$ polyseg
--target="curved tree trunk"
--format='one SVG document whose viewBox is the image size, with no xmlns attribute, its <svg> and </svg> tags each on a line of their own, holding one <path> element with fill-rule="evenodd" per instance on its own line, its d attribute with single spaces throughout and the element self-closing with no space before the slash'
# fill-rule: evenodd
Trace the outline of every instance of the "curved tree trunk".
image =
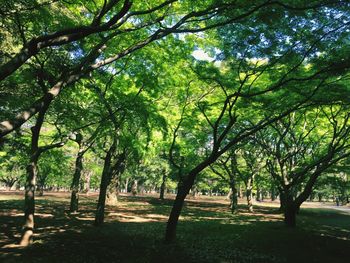
<svg viewBox="0 0 350 263">
<path fill-rule="evenodd" d="M 180 169 L 179 174 L 179 178 L 178 191 L 168 220 L 166 229 L 165 238 L 165 243 L 169 243 L 174 241 L 176 237 L 176 229 L 179 217 L 186 197 L 189 191 L 193 185 L 195 181 L 197 175 L 204 169 L 214 162 L 217 158 L 217 156 L 211 156 L 211 157 L 202 162 L 190 171 L 186 177 L 182 177 L 182 168 Z M 183 165 L 180 166 L 183 167 Z"/>
<path fill-rule="evenodd" d="M 185 199 L 191 187 L 188 183 L 185 187 L 184 183 L 180 189 L 179 188 L 172 208 L 167 224 L 165 238 L 165 242 L 169 243 L 170 242 L 174 241 L 176 237 L 176 230 L 178 219 L 180 215 L 184 202 Z"/>
</svg>

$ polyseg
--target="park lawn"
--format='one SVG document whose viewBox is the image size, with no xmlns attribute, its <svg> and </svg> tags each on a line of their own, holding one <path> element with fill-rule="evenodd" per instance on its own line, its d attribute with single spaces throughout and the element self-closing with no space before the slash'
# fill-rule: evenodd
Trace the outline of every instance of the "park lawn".
<svg viewBox="0 0 350 263">
<path fill-rule="evenodd" d="M 96 199 L 96 195 L 81 198 L 81 208 L 78 213 L 72 215 L 67 212 L 69 201 L 67 194 L 49 194 L 37 199 L 36 235 L 34 244 L 28 248 L 21 248 L 14 245 L 18 240 L 23 215 L 21 210 L 23 205 L 22 196 L 18 194 L 0 194 L 0 262 L 224 262 L 328 262 L 350 262 L 350 215 L 344 212 L 328 209 L 303 208 L 298 216 L 298 227 L 294 229 L 286 228 L 283 224 L 281 215 L 273 207 L 263 206 L 255 206 L 255 213 L 247 213 L 244 205 L 240 205 L 239 213 L 233 215 L 228 211 L 227 201 L 215 199 L 199 199 L 187 201 L 177 230 L 177 240 L 175 244 L 163 244 L 163 236 L 168 215 L 171 208 L 172 200 L 161 201 L 154 197 L 142 197 L 120 196 L 120 202 L 115 206 L 107 206 L 106 223 L 100 227 L 92 227 Z"/>
</svg>

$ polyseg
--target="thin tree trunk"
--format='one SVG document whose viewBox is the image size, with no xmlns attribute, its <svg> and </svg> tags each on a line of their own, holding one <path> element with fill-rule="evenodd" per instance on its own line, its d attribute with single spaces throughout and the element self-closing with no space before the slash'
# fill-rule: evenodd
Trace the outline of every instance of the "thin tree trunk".
<svg viewBox="0 0 350 263">
<path fill-rule="evenodd" d="M 261 201 L 261 191 L 259 187 L 257 187 L 256 200 L 257 201 Z"/>
<path fill-rule="evenodd" d="M 38 196 L 43 196 L 44 192 L 44 185 L 42 184 L 41 183 L 38 187 Z"/>
<path fill-rule="evenodd" d="M 253 212 L 252 194 L 252 180 L 253 182 L 252 178 L 250 178 L 247 180 L 246 189 L 246 194 L 248 209 L 249 212 Z"/>
<path fill-rule="evenodd" d="M 104 166 L 101 179 L 99 196 L 95 218 L 95 223 L 94 221 L 95 226 L 101 225 L 104 221 L 104 217 L 105 205 L 107 188 L 108 186 L 111 174 L 111 166 L 112 156 L 115 151 L 115 144 L 113 143 L 106 155 L 104 163 Z"/>
<path fill-rule="evenodd" d="M 197 193 L 198 193 L 196 184 L 195 183 L 192 187 L 191 192 L 191 194 L 194 200 L 195 199 L 197 198 Z"/>
<path fill-rule="evenodd" d="M 167 176 L 165 171 L 163 174 L 161 187 L 160 188 L 160 195 L 159 199 L 164 200 L 164 196 L 166 188 L 166 184 Z"/>
<path fill-rule="evenodd" d="M 138 191 L 138 188 L 137 190 L 138 186 L 138 181 L 136 180 L 134 180 L 131 190 L 133 196 L 136 196 Z"/>
<path fill-rule="evenodd" d="M 90 183 L 92 172 L 90 171 L 86 171 L 84 175 L 85 178 L 84 183 L 84 193 L 88 194 L 90 191 Z"/>
<path fill-rule="evenodd" d="M 238 198 L 242 198 L 243 196 L 241 183 L 239 183 L 238 190 Z"/>
<path fill-rule="evenodd" d="M 274 187 L 271 187 L 271 201 L 274 201 L 276 198 L 276 193 Z"/>
<path fill-rule="evenodd" d="M 236 183 L 235 180 L 231 179 L 230 184 L 230 193 L 231 191 L 230 200 L 231 201 L 230 204 L 231 212 L 232 214 L 236 212 L 237 211 L 238 199 L 238 195 L 236 187 Z"/>
<path fill-rule="evenodd" d="M 81 176 L 81 173 L 83 169 L 83 157 L 85 152 L 84 152 L 79 143 L 79 152 L 78 152 L 75 164 L 75 170 L 71 186 L 71 195 L 70 208 L 70 212 L 72 212 L 73 213 L 78 211 L 79 195 L 79 184 Z"/>
<path fill-rule="evenodd" d="M 232 192 L 232 190 L 231 187 L 228 193 L 229 194 L 227 194 L 225 199 L 227 200 L 231 200 Z M 210 196 L 211 196 L 211 195 L 210 194 Z"/>
<path fill-rule="evenodd" d="M 128 188 L 129 178 L 126 178 L 125 183 L 125 193 L 128 193 Z"/>
</svg>

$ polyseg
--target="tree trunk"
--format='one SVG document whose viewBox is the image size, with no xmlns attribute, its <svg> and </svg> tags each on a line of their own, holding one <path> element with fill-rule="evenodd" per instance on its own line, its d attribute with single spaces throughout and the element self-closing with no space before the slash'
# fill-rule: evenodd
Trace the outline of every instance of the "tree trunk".
<svg viewBox="0 0 350 263">
<path fill-rule="evenodd" d="M 248 209 L 249 212 L 253 212 L 252 195 L 252 178 L 250 178 L 247 180 L 246 189 L 246 194 Z"/>
<path fill-rule="evenodd" d="M 295 206 L 296 205 L 290 204 L 286 204 L 286 206 L 284 212 L 284 221 L 286 226 L 291 227 L 295 227 L 296 225 L 296 218 L 297 210 Z"/>
<path fill-rule="evenodd" d="M 37 172 L 37 165 L 38 157 L 35 153 L 30 163 L 27 167 L 27 177 L 25 187 L 25 200 L 24 209 L 25 213 L 24 217 L 25 219 L 25 223 L 23 227 L 22 235 L 20 243 L 21 246 L 27 246 L 32 243 L 33 234 L 34 228 L 34 224 L 35 202 L 35 191 Z"/>
<path fill-rule="evenodd" d="M 276 192 L 274 188 L 275 187 L 271 187 L 271 201 L 275 201 L 276 199 Z"/>
<path fill-rule="evenodd" d="M 107 200 L 106 200 L 108 205 L 113 205 L 117 204 L 118 200 L 119 190 L 119 176 L 114 176 L 111 180 L 109 186 L 108 184 L 107 193 Z"/>
<path fill-rule="evenodd" d="M 30 158 L 30 162 L 27 166 L 27 175 L 25 187 L 24 219 L 25 223 L 24 224 L 20 244 L 22 246 L 27 246 L 32 243 L 34 230 L 34 224 L 35 202 L 35 191 L 38 168 L 37 164 L 42 150 L 39 149 L 39 140 L 40 132 L 44 119 L 47 110 L 48 110 L 51 100 L 44 100 L 42 109 L 39 112 L 35 125 L 31 129 L 32 134 L 31 139 Z"/>
<path fill-rule="evenodd" d="M 230 204 L 231 212 L 232 214 L 236 212 L 237 211 L 238 199 L 238 194 L 237 192 L 235 180 L 231 180 L 230 185 L 230 193 L 231 191 L 230 200 Z"/>
<path fill-rule="evenodd" d="M 192 187 L 191 192 L 191 194 L 194 200 L 195 199 L 197 198 L 197 193 L 198 193 L 196 184 L 195 183 Z"/>
<path fill-rule="evenodd" d="M 86 171 L 84 174 L 84 188 L 83 192 L 87 194 L 88 193 L 90 192 L 90 184 L 92 173 L 91 171 Z"/>
<path fill-rule="evenodd" d="M 138 188 L 137 190 L 138 186 L 138 181 L 136 180 L 134 180 L 131 190 L 133 196 L 136 196 L 138 191 Z"/>
<path fill-rule="evenodd" d="M 180 215 L 186 196 L 190 190 L 191 186 L 190 184 L 185 184 L 187 185 L 182 184 L 181 188 L 179 188 L 172 208 L 167 224 L 165 238 L 165 243 L 169 243 L 175 240 L 176 236 L 176 230 L 178 219 Z"/>
<path fill-rule="evenodd" d="M 126 178 L 125 183 L 125 193 L 128 193 L 128 188 L 129 178 Z"/>
<path fill-rule="evenodd" d="M 243 197 L 242 188 L 241 184 L 239 184 L 238 195 L 239 198 L 242 198 Z"/>
<path fill-rule="evenodd" d="M 212 158 L 205 161 L 201 163 L 191 170 L 187 177 L 184 177 L 182 173 L 183 169 L 182 170 L 183 164 L 179 171 L 179 177 L 178 190 L 167 224 L 165 236 L 165 243 L 169 243 L 174 241 L 176 237 L 176 229 L 179 217 L 186 197 L 190 190 L 193 185 L 197 175 L 204 169 L 210 165 L 210 164 L 216 160 Z"/>
<path fill-rule="evenodd" d="M 41 183 L 38 187 L 38 196 L 43 196 L 44 192 L 44 185 L 42 184 Z"/>
<path fill-rule="evenodd" d="M 232 189 L 230 188 L 229 192 L 227 193 L 229 194 L 227 194 L 225 199 L 227 200 L 231 200 L 232 193 Z M 211 194 L 210 196 L 212 196 Z"/>
<path fill-rule="evenodd" d="M 183 167 L 184 167 L 182 160 L 179 171 L 179 179 L 178 192 L 175 199 L 167 224 L 165 236 L 165 242 L 169 243 L 174 241 L 176 237 L 176 229 L 179 217 L 186 197 L 189 191 L 193 185 L 195 181 L 197 175 L 215 161 L 221 155 L 211 155 L 210 157 L 200 163 L 190 171 L 186 177 L 182 176 Z"/>
<path fill-rule="evenodd" d="M 73 213 L 78 211 L 79 193 L 79 184 L 81 176 L 81 173 L 83 169 L 83 156 L 85 152 L 82 150 L 80 144 L 79 147 L 79 152 L 78 152 L 75 164 L 75 169 L 71 186 L 71 193 L 70 208 L 70 212 L 72 212 Z"/>
<path fill-rule="evenodd" d="M 115 151 L 115 144 L 113 143 L 106 155 L 104 163 L 104 166 L 101 178 L 100 189 L 97 207 L 95 218 L 95 223 L 94 221 L 95 226 L 101 225 L 104 221 L 104 217 L 105 205 L 107 188 L 110 180 L 111 172 L 111 166 L 112 156 Z"/>
<path fill-rule="evenodd" d="M 288 202 L 288 194 L 282 191 L 280 191 L 280 204 L 279 211 L 284 213 L 284 212 L 286 209 Z"/>
<path fill-rule="evenodd" d="M 259 187 L 257 187 L 256 197 L 256 201 L 261 201 L 261 191 Z"/>
<path fill-rule="evenodd" d="M 165 172 L 163 174 L 161 187 L 160 188 L 160 195 L 159 199 L 164 200 L 164 196 L 166 188 L 166 184 L 167 176 Z"/>
</svg>

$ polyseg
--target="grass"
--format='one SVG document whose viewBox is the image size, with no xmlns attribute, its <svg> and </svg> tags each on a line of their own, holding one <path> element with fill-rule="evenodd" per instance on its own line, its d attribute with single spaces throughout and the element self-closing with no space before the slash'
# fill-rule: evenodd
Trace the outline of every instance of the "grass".
<svg viewBox="0 0 350 263">
<path fill-rule="evenodd" d="M 254 213 L 247 213 L 245 205 L 240 205 L 238 214 L 231 215 L 227 206 L 227 201 L 216 199 L 187 200 L 177 229 L 178 238 L 174 244 L 166 245 L 162 242 L 166 222 L 173 200 L 160 201 L 154 197 L 140 197 L 122 196 L 117 206 L 107 206 L 106 223 L 100 227 L 92 227 L 96 199 L 95 195 L 81 198 L 81 210 L 76 214 L 72 215 L 67 212 L 69 201 L 67 194 L 50 194 L 37 199 L 36 231 L 34 244 L 28 248 L 20 248 L 12 245 L 18 241 L 22 217 L 22 194 L 0 194 L 0 262 L 171 262 L 298 262 L 348 262 L 350 255 L 350 214 L 330 209 L 314 208 L 303 208 L 298 216 L 298 227 L 294 229 L 285 228 L 281 216 L 274 207 L 256 205 Z"/>
</svg>

